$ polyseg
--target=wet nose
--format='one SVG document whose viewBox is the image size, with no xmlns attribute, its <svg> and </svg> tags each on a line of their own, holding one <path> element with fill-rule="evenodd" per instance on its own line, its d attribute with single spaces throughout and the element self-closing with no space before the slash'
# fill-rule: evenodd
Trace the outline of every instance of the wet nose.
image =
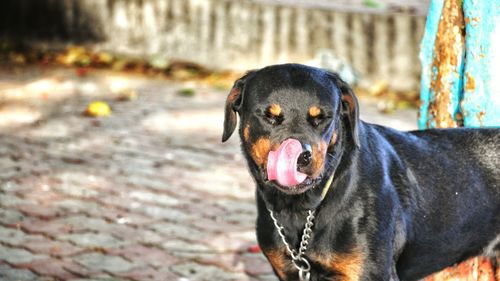
<svg viewBox="0 0 500 281">
<path fill-rule="evenodd" d="M 297 162 L 299 167 L 304 167 L 309 165 L 312 157 L 311 152 L 307 151 L 304 151 L 303 153 L 299 155 L 298 162 Z"/>
<path fill-rule="evenodd" d="M 306 167 L 311 163 L 312 159 L 312 155 L 311 150 L 312 152 L 310 145 L 304 145 L 304 150 L 299 156 L 297 162 L 298 168 L 302 168 Z"/>
</svg>

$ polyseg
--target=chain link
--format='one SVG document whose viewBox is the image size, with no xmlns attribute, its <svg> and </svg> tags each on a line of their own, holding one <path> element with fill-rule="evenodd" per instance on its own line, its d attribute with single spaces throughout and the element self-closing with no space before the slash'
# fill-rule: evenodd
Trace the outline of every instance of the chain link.
<svg viewBox="0 0 500 281">
<path fill-rule="evenodd" d="M 275 217 L 273 211 L 269 210 L 270 215 L 273 221 L 278 233 L 282 240 L 288 252 L 291 256 L 293 265 L 299 270 L 299 280 L 309 280 L 309 272 L 311 267 L 308 261 L 304 256 L 308 246 L 312 233 L 313 222 L 315 218 L 314 213 L 315 215 L 315 210 L 309 210 L 308 214 L 302 235 L 300 244 L 298 252 L 290 247 L 286 239 L 284 232 L 284 227 L 280 225 Z"/>
<path fill-rule="evenodd" d="M 290 247 L 286 240 L 284 232 L 284 227 L 279 224 L 272 211 L 268 209 L 269 212 L 277 231 L 283 242 L 288 252 L 291 255 L 293 264 L 298 270 L 299 281 L 310 281 L 310 271 L 311 267 L 308 260 L 306 259 L 305 254 L 311 238 L 312 232 L 313 234 L 312 228 L 314 224 L 315 215 L 315 210 L 308 210 L 308 214 L 302 235 L 300 244 L 298 252 Z M 332 173 L 322 191 L 321 200 L 324 199 L 332 183 L 335 174 Z"/>
</svg>

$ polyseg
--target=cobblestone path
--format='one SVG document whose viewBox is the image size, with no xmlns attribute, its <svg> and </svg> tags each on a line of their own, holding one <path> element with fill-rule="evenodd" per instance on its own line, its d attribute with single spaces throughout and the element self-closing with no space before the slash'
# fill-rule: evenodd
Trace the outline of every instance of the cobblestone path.
<svg viewBox="0 0 500 281">
<path fill-rule="evenodd" d="M 223 104 L 227 92 L 195 84 L 196 94 L 189 97 L 177 93 L 186 85 L 163 80 L 99 71 L 80 78 L 72 69 L 0 69 L 0 280 L 171 280 L 175 281 L 220 280 L 276 280 L 262 254 L 250 250 L 255 243 L 254 226 L 255 214 L 254 187 L 239 151 L 238 138 L 233 138 L 226 144 L 220 144 Z M 414 127 L 415 112 L 411 111 L 387 117 L 378 114 L 373 105 L 363 104 L 364 118 L 406 129 Z M 81 116 L 86 105 L 93 100 L 104 100 L 112 106 L 112 116 L 97 119 Z M 138 99 L 119 101 L 122 93 L 134 90 Z"/>
</svg>

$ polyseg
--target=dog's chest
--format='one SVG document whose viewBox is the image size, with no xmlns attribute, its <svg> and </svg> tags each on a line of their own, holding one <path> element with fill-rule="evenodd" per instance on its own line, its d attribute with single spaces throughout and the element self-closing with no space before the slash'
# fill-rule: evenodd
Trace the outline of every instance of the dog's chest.
<svg viewBox="0 0 500 281">
<path fill-rule="evenodd" d="M 331 280 L 354 281 L 359 280 L 362 272 L 362 266 L 364 259 L 364 254 L 356 249 L 348 253 L 340 253 L 312 247 L 307 252 L 305 256 L 311 266 L 311 281 L 316 280 Z M 299 280 L 299 272 L 292 262 L 291 257 L 284 246 L 277 246 L 279 247 L 264 250 L 264 254 L 268 259 L 276 273 L 282 280 Z"/>
</svg>

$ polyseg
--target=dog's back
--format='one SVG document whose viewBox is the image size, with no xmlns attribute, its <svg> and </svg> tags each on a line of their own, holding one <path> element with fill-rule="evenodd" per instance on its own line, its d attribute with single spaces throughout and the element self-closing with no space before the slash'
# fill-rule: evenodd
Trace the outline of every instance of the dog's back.
<svg viewBox="0 0 500 281">
<path fill-rule="evenodd" d="M 499 250 L 500 216 L 500 129 L 436 129 L 407 132 L 407 133 L 373 125 L 373 131 L 386 140 L 385 145 L 391 148 L 400 163 L 405 169 L 405 175 L 401 175 L 402 188 L 395 186 L 405 211 L 405 218 L 410 229 L 407 229 L 406 243 L 397 263 L 398 274 L 403 281 L 406 276 L 415 276 L 433 269 L 438 269 L 477 254 L 486 254 L 490 255 Z"/>
</svg>

